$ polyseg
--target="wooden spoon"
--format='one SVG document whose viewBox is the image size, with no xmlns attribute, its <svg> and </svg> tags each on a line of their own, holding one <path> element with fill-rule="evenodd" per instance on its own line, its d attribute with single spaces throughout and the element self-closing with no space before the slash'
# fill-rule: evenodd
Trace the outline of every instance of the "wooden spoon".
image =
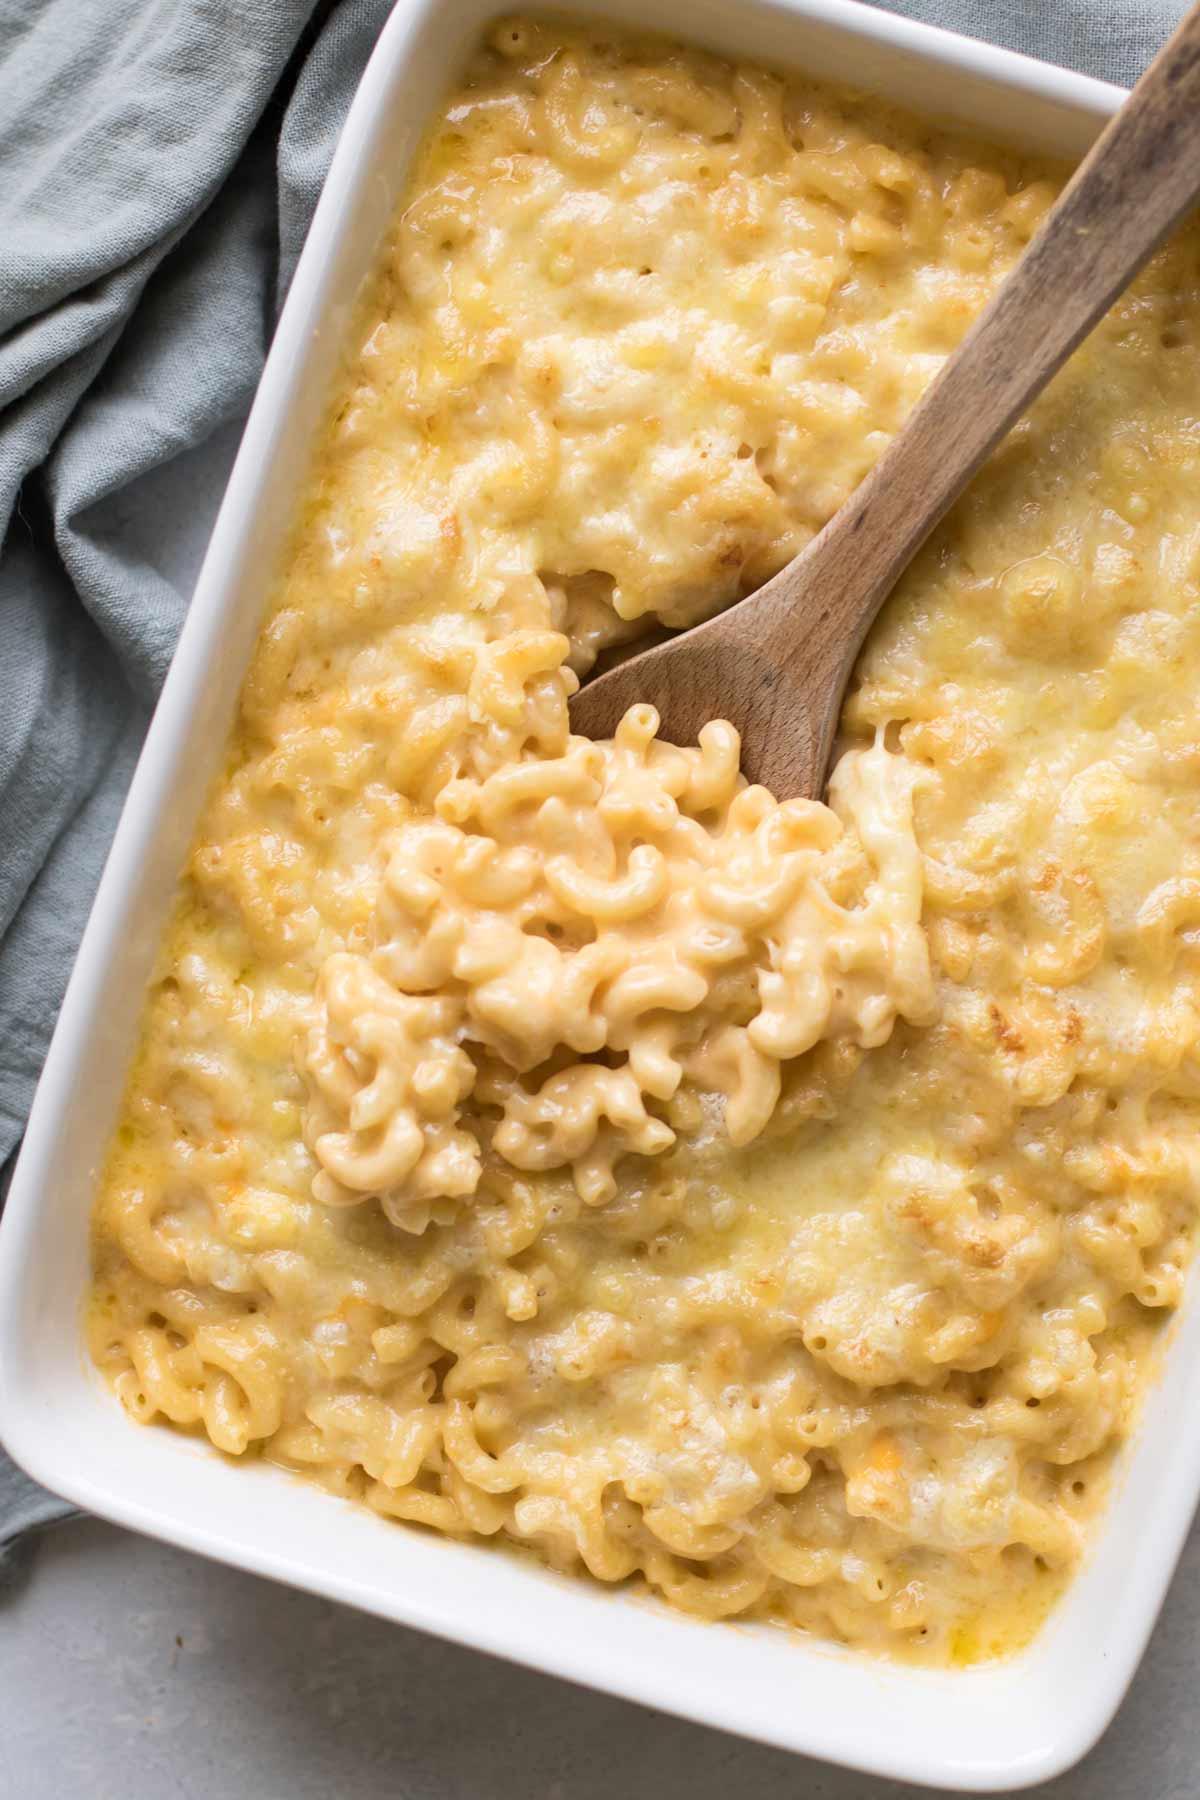
<svg viewBox="0 0 1200 1800">
<path fill-rule="evenodd" d="M 1167 43 L 1073 177 L 1022 258 L 925 394 L 876 466 L 807 549 L 757 592 L 711 620 L 630 658 L 583 687 L 570 701 L 572 728 L 595 738 L 609 737 L 629 705 L 648 701 L 658 709 L 664 739 L 688 744 L 710 718 L 728 718 L 742 733 L 742 771 L 779 796 L 818 795 L 823 787 L 844 689 L 867 630 L 905 566 L 991 451 L 1200 195 L 1200 10 L 1197 4 Z"/>
</svg>

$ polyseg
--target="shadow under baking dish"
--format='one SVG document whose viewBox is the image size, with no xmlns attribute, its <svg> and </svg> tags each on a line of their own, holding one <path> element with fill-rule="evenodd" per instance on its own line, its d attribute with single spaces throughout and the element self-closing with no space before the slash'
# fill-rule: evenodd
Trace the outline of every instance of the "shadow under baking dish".
<svg viewBox="0 0 1200 1800">
<path fill-rule="evenodd" d="M 238 1566 L 649 1705 L 879 1774 L 978 1792 L 1031 1784 L 1062 1770 L 1086 1751 L 1111 1719 L 1146 1643 L 1200 1490 L 1200 1369 L 1200 1311 L 1188 1300 L 1088 1562 L 1036 1640 L 1017 1656 L 962 1671 L 920 1669 L 874 1661 L 768 1628 L 697 1623 L 653 1602 L 554 1576 L 516 1557 L 399 1528 L 263 1465 L 240 1468 L 186 1438 L 134 1426 L 80 1354 L 79 1311 L 88 1276 L 88 1221 L 94 1186 L 120 1098 L 151 962 L 196 816 L 224 746 L 239 686 L 352 311 L 428 116 L 496 8 L 486 0 L 401 0 L 382 35 L 349 119 L 282 319 L 172 669 L 121 822 L 42 1079 L 0 1234 L 0 1434 L 17 1460 L 43 1483 L 99 1515 Z M 688 40 L 877 91 L 889 100 L 1030 150 L 1078 156 L 1120 100 L 1120 91 L 840 0 L 694 0 L 685 22 Z M 603 10 L 617 22 L 679 35 L 667 0 L 615 0 Z"/>
</svg>

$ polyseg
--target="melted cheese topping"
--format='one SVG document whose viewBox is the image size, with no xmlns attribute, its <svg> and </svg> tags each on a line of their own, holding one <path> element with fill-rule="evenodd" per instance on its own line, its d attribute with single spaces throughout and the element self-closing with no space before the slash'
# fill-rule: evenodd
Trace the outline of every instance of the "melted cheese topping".
<svg viewBox="0 0 1200 1800">
<path fill-rule="evenodd" d="M 1045 171 L 807 82 L 608 32 L 511 20 L 496 28 L 438 121 L 368 293 L 221 775 L 202 819 L 148 1001 L 142 1043 L 97 1207 L 90 1345 L 130 1411 L 306 1473 L 390 1517 L 509 1542 L 609 1582 L 635 1577 L 688 1611 L 773 1619 L 873 1649 L 968 1662 L 1028 1637 L 1078 1558 L 1191 1249 L 1197 1156 L 1200 690 L 1200 312 L 1193 236 L 1163 252 L 991 462 L 902 583 L 863 653 L 829 808 L 783 806 L 735 781 L 733 734 L 716 726 L 690 751 L 662 746 L 637 708 L 612 746 L 567 737 L 565 698 L 599 651 L 656 623 L 686 623 L 739 598 L 802 547 L 863 475 L 1034 230 L 1055 189 Z"/>
</svg>

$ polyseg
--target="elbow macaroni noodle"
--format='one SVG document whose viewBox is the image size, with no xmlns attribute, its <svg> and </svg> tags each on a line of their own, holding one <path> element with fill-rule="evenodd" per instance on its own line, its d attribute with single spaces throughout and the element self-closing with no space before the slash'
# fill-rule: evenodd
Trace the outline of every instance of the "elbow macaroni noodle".
<svg viewBox="0 0 1200 1800">
<path fill-rule="evenodd" d="M 367 291 L 220 776 L 203 815 L 150 991 L 141 1045 L 96 1208 L 90 1346 L 130 1413 L 305 1474 L 395 1520 L 525 1546 L 552 1567 L 642 1584 L 688 1612 L 774 1621 L 875 1650 L 962 1664 L 1027 1639 L 1078 1560 L 1191 1255 L 1200 1153 L 1200 851 L 1193 800 L 1200 773 L 1200 455 L 1193 430 L 1200 347 L 1194 231 L 1163 251 L 990 462 L 901 584 L 863 651 L 827 805 L 774 799 L 738 780 L 736 732 L 718 720 L 689 748 L 660 743 L 651 709 L 633 708 L 611 744 L 571 736 L 566 700 L 599 654 L 659 624 L 684 625 L 740 598 L 804 546 L 861 478 L 1039 223 L 1056 174 L 800 79 L 609 31 L 516 19 L 497 24 L 438 118 Z"/>
<path fill-rule="evenodd" d="M 303 1059 L 310 1086 L 307 1138 L 320 1167 L 313 1194 L 331 1206 L 378 1198 L 393 1224 L 418 1232 L 480 1186 L 482 1146 L 459 1118 L 478 1076 L 469 1050 L 487 1055 L 486 1100 L 503 1108 L 490 1147 L 508 1165 L 531 1172 L 570 1167 L 577 1195 L 593 1206 L 617 1193 L 616 1160 L 627 1152 L 655 1156 L 677 1143 L 676 1132 L 649 1105 L 673 1101 L 685 1079 L 722 1097 L 724 1135 L 743 1146 L 767 1126 L 780 1096 L 780 1065 L 835 1031 L 866 1047 L 886 1041 L 898 1012 L 917 1023 L 933 1017 L 933 987 L 920 923 L 921 867 L 911 827 L 911 772 L 881 746 L 844 757 L 834 784 L 858 833 L 853 855 L 876 857 L 865 904 L 845 909 L 828 892 L 848 860 L 837 816 L 815 801 L 775 802 L 765 789 L 740 784 L 737 735 L 728 724 L 710 723 L 694 751 L 658 743 L 654 709 L 633 707 L 607 745 L 571 737 L 560 756 L 504 765 L 481 781 L 458 777 L 438 793 L 434 817 L 402 825 L 389 844 L 371 952 L 334 952 L 320 974 L 318 1013 Z M 757 1007 L 743 1025 L 728 1017 L 730 994 L 750 994 Z M 549 1069 L 531 1088 L 519 1075 Z M 611 1062 L 571 1061 L 616 1052 Z"/>
</svg>

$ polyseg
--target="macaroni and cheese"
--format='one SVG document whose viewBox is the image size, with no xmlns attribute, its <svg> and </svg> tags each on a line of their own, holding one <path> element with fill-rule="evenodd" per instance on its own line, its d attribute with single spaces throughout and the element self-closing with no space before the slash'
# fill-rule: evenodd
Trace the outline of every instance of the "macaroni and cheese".
<svg viewBox="0 0 1200 1800">
<path fill-rule="evenodd" d="M 1200 1160 L 1200 832 L 1199 300 L 1194 233 L 1163 251 L 1001 448 L 901 584 L 863 652 L 827 802 L 777 800 L 739 780 L 736 722 L 713 721 L 689 747 L 661 743 L 652 709 L 635 706 L 607 744 L 570 735 L 566 701 L 595 658 L 658 624 L 684 625 L 740 598 L 804 546 L 862 477 L 1030 237 L 1055 194 L 1055 173 L 809 81 L 610 31 L 521 18 L 497 24 L 437 120 L 367 290 L 223 765 L 189 856 L 96 1212 L 90 1346 L 134 1418 L 203 1433 L 225 1454 L 262 1456 L 397 1520 L 524 1547 L 555 1568 L 641 1584 L 695 1614 L 767 1619 L 879 1650 L 966 1663 L 1023 1641 L 1077 1562 L 1184 1276 Z"/>
</svg>

